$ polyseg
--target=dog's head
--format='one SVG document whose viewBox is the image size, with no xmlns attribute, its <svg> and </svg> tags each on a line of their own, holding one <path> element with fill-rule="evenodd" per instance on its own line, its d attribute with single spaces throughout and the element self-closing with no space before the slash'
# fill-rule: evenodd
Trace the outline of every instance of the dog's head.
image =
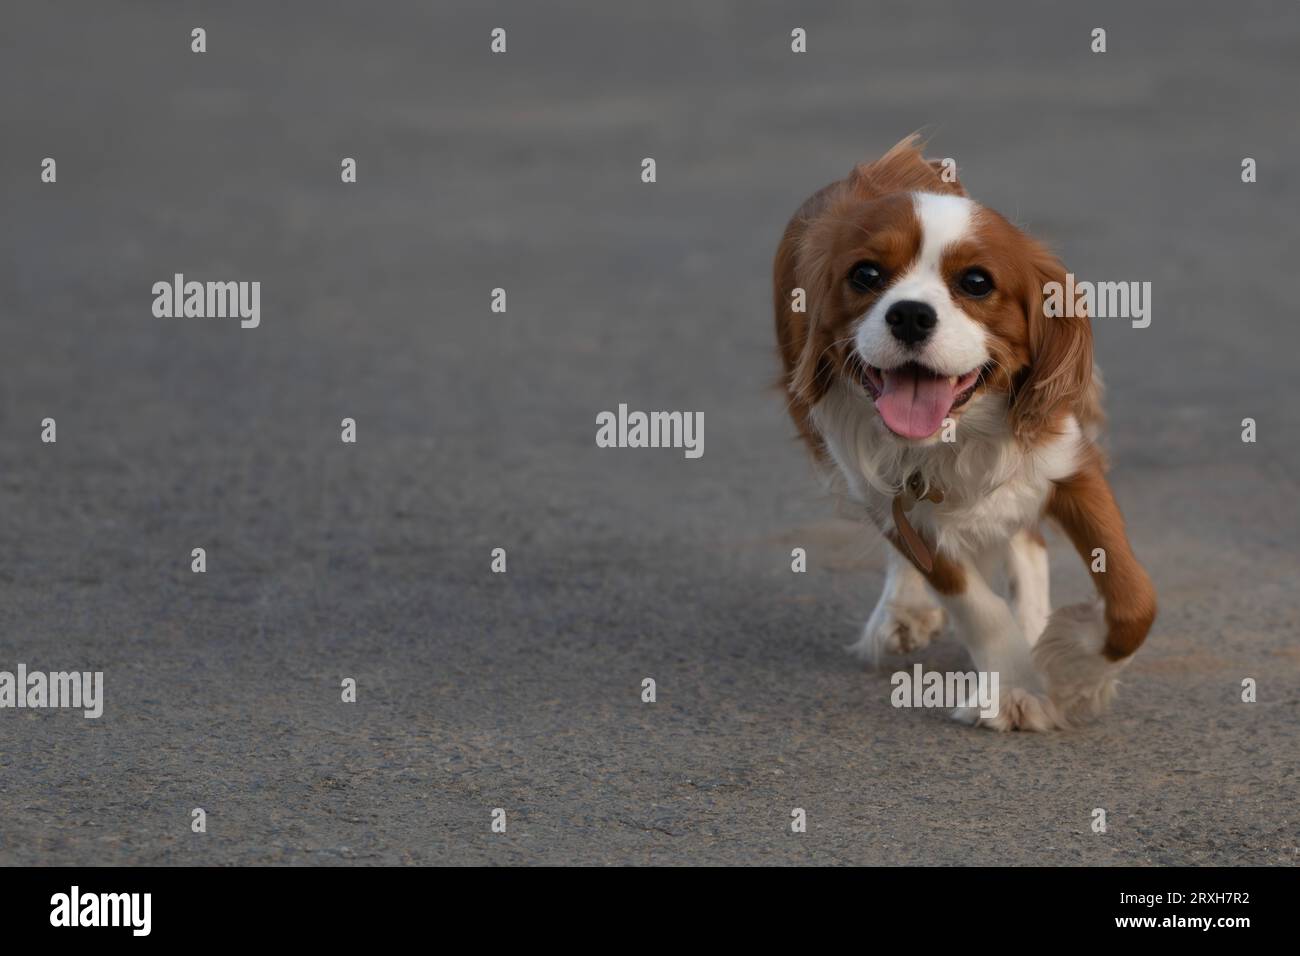
<svg viewBox="0 0 1300 956">
<path fill-rule="evenodd" d="M 889 432 L 904 442 L 927 442 L 983 393 L 999 396 L 1009 410 L 1013 432 L 1027 442 L 1083 402 L 1092 379 L 1092 335 L 1086 316 L 1048 316 L 1044 309 L 1046 284 L 1065 281 L 1065 268 L 1042 246 L 998 214 L 972 201 L 942 162 L 925 160 L 911 136 L 874 163 L 857 167 L 849 177 L 822 190 L 793 219 L 778 251 L 776 283 L 778 332 L 786 362 L 791 403 L 814 408 L 839 376 L 871 401 Z M 792 310 L 792 290 L 806 291 L 806 316 Z"/>
</svg>

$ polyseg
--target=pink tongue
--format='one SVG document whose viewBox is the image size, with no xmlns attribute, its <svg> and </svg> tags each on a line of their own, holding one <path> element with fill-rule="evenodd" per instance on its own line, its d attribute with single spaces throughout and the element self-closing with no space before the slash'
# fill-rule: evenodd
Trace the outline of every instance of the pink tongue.
<svg viewBox="0 0 1300 956">
<path fill-rule="evenodd" d="M 928 438 L 939 430 L 956 397 L 949 379 L 921 374 L 915 366 L 906 366 L 895 370 L 882 372 L 883 388 L 875 404 L 888 427 L 900 436 L 912 439 Z"/>
</svg>

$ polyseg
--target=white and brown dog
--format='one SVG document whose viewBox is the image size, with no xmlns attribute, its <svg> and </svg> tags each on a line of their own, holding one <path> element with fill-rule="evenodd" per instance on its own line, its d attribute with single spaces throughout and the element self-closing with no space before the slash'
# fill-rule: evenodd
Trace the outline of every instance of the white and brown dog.
<svg viewBox="0 0 1300 956">
<path fill-rule="evenodd" d="M 981 718 L 975 708 L 959 708 L 954 717 L 1000 729 L 1047 730 L 1101 712 L 1113 693 L 1115 676 L 1143 641 L 1157 613 L 1154 588 L 1130 547 L 1095 439 L 1103 420 L 1088 317 L 1047 315 L 1045 284 L 1065 281 L 1065 269 L 1048 251 L 998 214 L 972 201 L 938 162 L 925 160 L 911 136 L 881 158 L 817 192 L 802 205 L 785 230 L 773 267 L 776 324 L 788 410 L 808 445 L 892 542 L 883 594 L 854 650 L 865 656 L 923 648 L 949 617 L 980 671 L 998 672 L 1001 691 L 997 717 Z M 1101 601 L 1050 611 L 1047 557 L 1039 525 L 1045 516 L 1058 523 L 1090 568 Z M 1011 603 L 995 592 L 995 576 L 1006 569 Z"/>
</svg>

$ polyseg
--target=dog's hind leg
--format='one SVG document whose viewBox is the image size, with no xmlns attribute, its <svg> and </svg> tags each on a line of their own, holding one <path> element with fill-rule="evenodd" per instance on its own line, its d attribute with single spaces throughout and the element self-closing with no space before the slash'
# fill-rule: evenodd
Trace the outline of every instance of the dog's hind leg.
<svg viewBox="0 0 1300 956">
<path fill-rule="evenodd" d="M 1046 676 L 1054 702 L 1068 718 L 1095 716 L 1105 708 L 1114 692 L 1115 678 L 1146 638 L 1156 615 L 1156 594 L 1150 578 L 1132 551 L 1120 511 L 1103 473 L 1099 456 L 1094 456 L 1072 478 L 1056 482 L 1046 513 L 1060 524 L 1089 569 L 1100 600 L 1058 609 L 1050 617 L 1047 629 L 1034 650 L 1035 660 Z"/>
</svg>

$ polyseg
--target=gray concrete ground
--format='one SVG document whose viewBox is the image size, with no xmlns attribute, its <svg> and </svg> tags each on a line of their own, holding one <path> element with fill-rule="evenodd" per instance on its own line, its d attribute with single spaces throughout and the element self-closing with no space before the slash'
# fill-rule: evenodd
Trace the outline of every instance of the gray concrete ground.
<svg viewBox="0 0 1300 956">
<path fill-rule="evenodd" d="M 619 4 L 435 3 L 6 4 L 0 36 L 0 244 L 0 668 L 104 670 L 105 715 L 0 710 L 0 863 L 490 863 L 1277 864 L 1297 861 L 1297 454 L 1295 274 L 1300 13 L 1292 3 L 1097 5 L 1069 12 L 1038 3 Z M 769 261 L 786 218 L 806 194 L 919 127 L 960 164 L 970 191 L 1051 242 L 1080 277 L 1154 282 L 1154 324 L 1097 323 L 1098 357 L 1109 379 L 1115 487 L 1162 596 L 1162 615 L 1110 716 L 1070 735 L 997 735 L 888 705 L 888 674 L 868 672 L 842 652 L 875 601 L 884 553 L 876 534 L 834 516 L 769 385 L 776 375 L 769 301 Z M 706 455 L 596 449 L 594 415 L 618 405 L 704 411 Z M 175 274 L 263 282 L 262 324 L 153 318 L 151 284 Z M 1059 536 L 1051 539 L 1057 604 L 1086 595 L 1084 571 Z M 934 668 L 964 668 L 962 650 L 948 638 L 920 658 Z M 493 26 L 508 28 L 508 54 L 487 52 Z M 339 183 L 341 157 L 358 158 L 359 183 Z M 792 27 L 809 30 L 808 54 L 788 52 Z M 491 548 L 508 549 L 508 574 L 489 574 Z M 658 159 L 658 184 L 638 182 L 642 157 Z M 808 574 L 790 573 L 793 546 L 809 549 Z M 1239 703 L 1242 678 L 1259 680 L 1259 703 Z M 1092 27 L 1108 29 L 1108 53 L 1088 52 Z M 208 53 L 188 52 L 194 25 L 207 27 Z M 488 312 L 494 286 L 508 289 L 508 313 Z M 1242 157 L 1258 160 L 1259 183 L 1240 183 Z M 789 833 L 791 808 L 807 809 L 808 833 Z M 44 156 L 57 158 L 58 184 L 39 183 Z M 343 416 L 360 426 L 355 447 L 338 440 Z M 193 547 L 207 548 L 207 574 L 188 570 Z M 358 680 L 357 704 L 340 702 L 342 677 Z M 644 676 L 658 681 L 658 703 L 639 702 Z M 57 445 L 38 440 L 44 417 L 57 419 Z M 508 832 L 490 833 L 492 808 L 507 809 Z M 1258 420 L 1258 443 L 1239 441 L 1245 416 Z M 1094 807 L 1107 808 L 1109 832 L 1090 832 Z M 192 808 L 206 809 L 208 833 L 190 833 Z"/>
</svg>

